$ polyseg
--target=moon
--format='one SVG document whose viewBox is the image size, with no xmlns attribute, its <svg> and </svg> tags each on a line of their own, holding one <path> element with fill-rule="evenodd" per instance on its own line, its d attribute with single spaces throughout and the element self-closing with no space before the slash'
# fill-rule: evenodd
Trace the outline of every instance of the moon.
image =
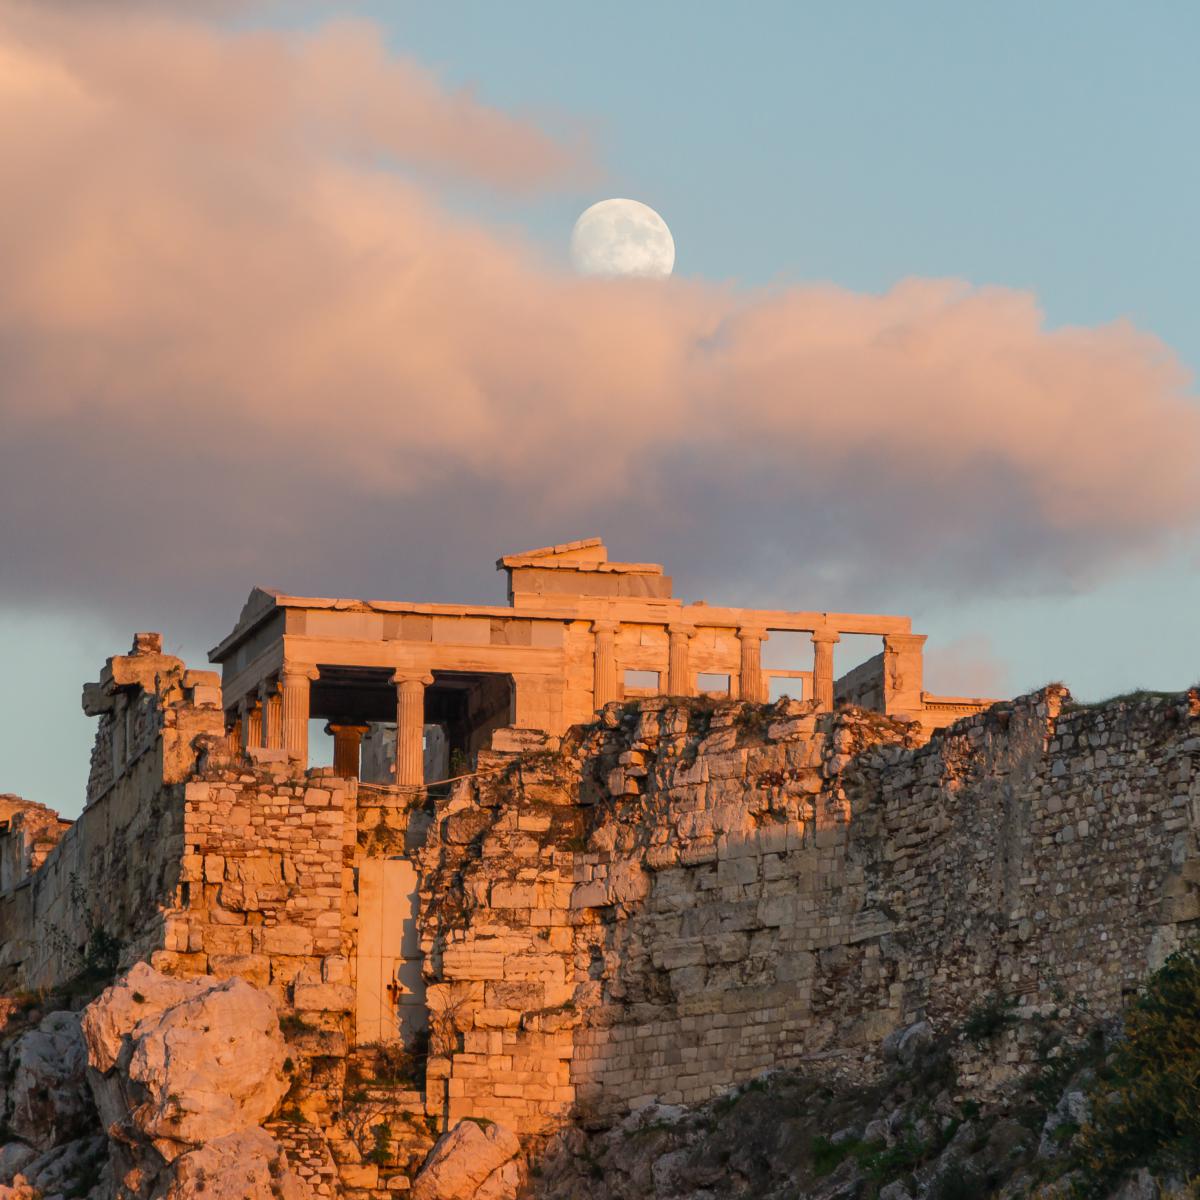
<svg viewBox="0 0 1200 1200">
<path fill-rule="evenodd" d="M 585 275 L 665 278 L 671 274 L 675 259 L 675 245 L 667 224 L 655 210 L 644 204 L 630 199 L 614 198 L 596 203 L 584 211 L 575 223 L 570 240 L 571 259 L 576 271 Z"/>
</svg>

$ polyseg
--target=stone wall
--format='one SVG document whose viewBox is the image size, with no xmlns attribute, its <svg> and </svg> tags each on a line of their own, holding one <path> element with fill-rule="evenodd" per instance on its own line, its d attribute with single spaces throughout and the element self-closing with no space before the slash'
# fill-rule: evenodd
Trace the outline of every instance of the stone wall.
<svg viewBox="0 0 1200 1200">
<path fill-rule="evenodd" d="M 883 1035 L 922 1017 L 948 1029 L 994 992 L 1031 1015 L 1074 1006 L 1090 1020 L 1119 1011 L 1125 995 L 1200 919 L 1200 774 L 1200 704 L 1196 696 L 1144 697 L 1097 708 L 1072 706 L 1064 689 L 1052 688 L 961 722 L 922 745 L 918 727 L 854 710 L 819 717 L 804 703 L 757 706 L 657 700 L 606 708 L 601 724 L 568 739 L 562 750 L 495 758 L 446 805 L 426 854 L 424 925 L 431 989 L 448 1011 L 434 1071 L 445 1079 L 450 1112 L 490 1117 L 535 1135 L 569 1111 L 602 1120 L 650 1100 L 694 1103 L 776 1064 L 869 1076 Z M 1013 1065 L 1031 1048 L 1013 1045 Z"/>
<path fill-rule="evenodd" d="M 184 782 L 197 765 L 196 739 L 224 739 L 220 692 L 212 673 L 188 671 L 180 659 L 162 654 L 159 635 L 138 634 L 130 654 L 109 659 L 98 683 L 86 685 L 84 710 L 100 717 L 85 810 L 45 855 L 23 857 L 28 873 L 10 872 L 9 888 L 0 895 L 0 978 L 7 987 L 35 988 L 59 984 L 77 974 L 97 947 L 107 956 L 118 949 L 124 964 L 148 957 L 163 945 L 163 916 L 175 901 L 183 852 Z M 16 862 L 24 829 L 11 826 L 0 842 L 0 855 Z"/>
</svg>

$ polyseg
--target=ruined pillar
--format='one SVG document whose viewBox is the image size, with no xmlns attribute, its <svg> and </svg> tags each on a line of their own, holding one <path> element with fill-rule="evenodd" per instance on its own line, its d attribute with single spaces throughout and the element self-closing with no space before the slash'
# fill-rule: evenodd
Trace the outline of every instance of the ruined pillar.
<svg viewBox="0 0 1200 1200">
<path fill-rule="evenodd" d="M 890 715 L 917 717 L 923 710 L 923 647 L 927 636 L 912 634 L 891 634 L 884 637 L 883 694 L 884 712 Z"/>
<path fill-rule="evenodd" d="M 320 676 L 315 666 L 284 661 L 279 678 L 282 691 L 282 746 L 287 752 L 289 759 L 296 760 L 306 769 L 308 762 L 308 725 L 311 713 L 311 682 Z"/>
<path fill-rule="evenodd" d="M 336 775 L 343 778 L 360 779 L 361 745 L 363 737 L 370 727 L 365 724 L 341 723 L 330 723 L 325 726 L 325 732 L 333 737 L 333 767 Z"/>
<path fill-rule="evenodd" d="M 818 711 L 832 711 L 834 700 L 834 645 L 840 641 L 840 634 L 829 630 L 817 630 L 811 634 L 814 655 L 813 668 L 813 697 L 818 701 Z"/>
<path fill-rule="evenodd" d="M 278 678 L 271 678 L 259 684 L 259 694 L 263 717 L 263 745 L 269 749 L 277 750 L 284 748 L 283 715 L 283 701 L 280 692 L 280 684 Z"/>
<path fill-rule="evenodd" d="M 397 691 L 397 719 L 395 784 L 402 786 L 420 787 L 424 785 L 423 744 L 425 701 L 425 688 L 434 682 L 431 674 L 397 670 L 392 679 Z"/>
<path fill-rule="evenodd" d="M 227 734 L 228 744 L 228 754 L 237 755 L 244 749 L 243 717 L 237 714 L 233 719 Z"/>
<path fill-rule="evenodd" d="M 594 672 L 593 709 L 600 709 L 607 703 L 618 698 L 618 682 L 615 649 L 616 633 L 619 627 L 618 622 L 607 620 L 593 621 L 594 645 Z"/>
<path fill-rule="evenodd" d="M 739 695 L 741 699 L 760 703 L 768 700 L 766 681 L 762 671 L 761 650 L 762 643 L 767 636 L 766 631 L 760 628 L 744 627 L 738 629 L 737 633 L 741 646 L 739 680 Z"/>
<path fill-rule="evenodd" d="M 675 624 L 668 627 L 669 647 L 667 694 L 673 696 L 689 696 L 693 693 L 690 666 L 690 641 L 695 633 L 695 627 Z"/>
</svg>

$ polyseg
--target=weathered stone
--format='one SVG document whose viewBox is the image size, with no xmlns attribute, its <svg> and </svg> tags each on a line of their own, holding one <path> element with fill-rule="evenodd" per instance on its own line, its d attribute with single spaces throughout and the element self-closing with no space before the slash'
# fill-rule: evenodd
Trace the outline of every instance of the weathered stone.
<svg viewBox="0 0 1200 1200">
<path fill-rule="evenodd" d="M 92 1083 L 105 1125 L 127 1125 L 151 1142 L 168 1162 L 190 1148 L 257 1125 L 269 1116 L 288 1087 L 281 1070 L 286 1053 L 273 999 L 240 979 L 171 981 L 141 964 L 89 1006 L 82 1023 L 93 1067 Z"/>
<path fill-rule="evenodd" d="M 484 1197 L 488 1200 L 513 1200 L 520 1185 L 520 1172 L 515 1161 L 521 1150 L 518 1138 L 501 1125 L 490 1123 L 485 1126 L 467 1118 L 460 1121 L 439 1140 L 412 1186 L 412 1200 L 461 1200 L 464 1196 Z"/>
</svg>

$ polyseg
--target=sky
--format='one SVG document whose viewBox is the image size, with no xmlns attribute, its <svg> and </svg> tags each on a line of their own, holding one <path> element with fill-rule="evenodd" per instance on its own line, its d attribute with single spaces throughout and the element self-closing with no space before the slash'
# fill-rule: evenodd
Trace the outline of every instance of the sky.
<svg viewBox="0 0 1200 1200">
<path fill-rule="evenodd" d="M 0 653 L 0 786 L 75 814 L 81 805 L 92 731 L 78 707 L 80 686 L 145 628 L 197 666 L 232 625 L 250 587 L 399 599 L 502 600 L 498 554 L 577 537 L 604 535 L 615 557 L 665 562 L 684 598 L 755 606 L 909 613 L 928 638 L 927 687 L 945 693 L 1007 696 L 1059 678 L 1086 700 L 1136 688 L 1181 689 L 1197 681 L 1200 330 L 1194 313 L 1200 174 L 1193 139 L 1200 87 L 1190 62 L 1200 19 L 1194 4 L 707 4 L 290 4 L 0 1 Z M 566 259 L 574 217 L 608 195 L 650 203 L 673 230 L 677 268 L 669 281 L 578 279 Z"/>
</svg>

